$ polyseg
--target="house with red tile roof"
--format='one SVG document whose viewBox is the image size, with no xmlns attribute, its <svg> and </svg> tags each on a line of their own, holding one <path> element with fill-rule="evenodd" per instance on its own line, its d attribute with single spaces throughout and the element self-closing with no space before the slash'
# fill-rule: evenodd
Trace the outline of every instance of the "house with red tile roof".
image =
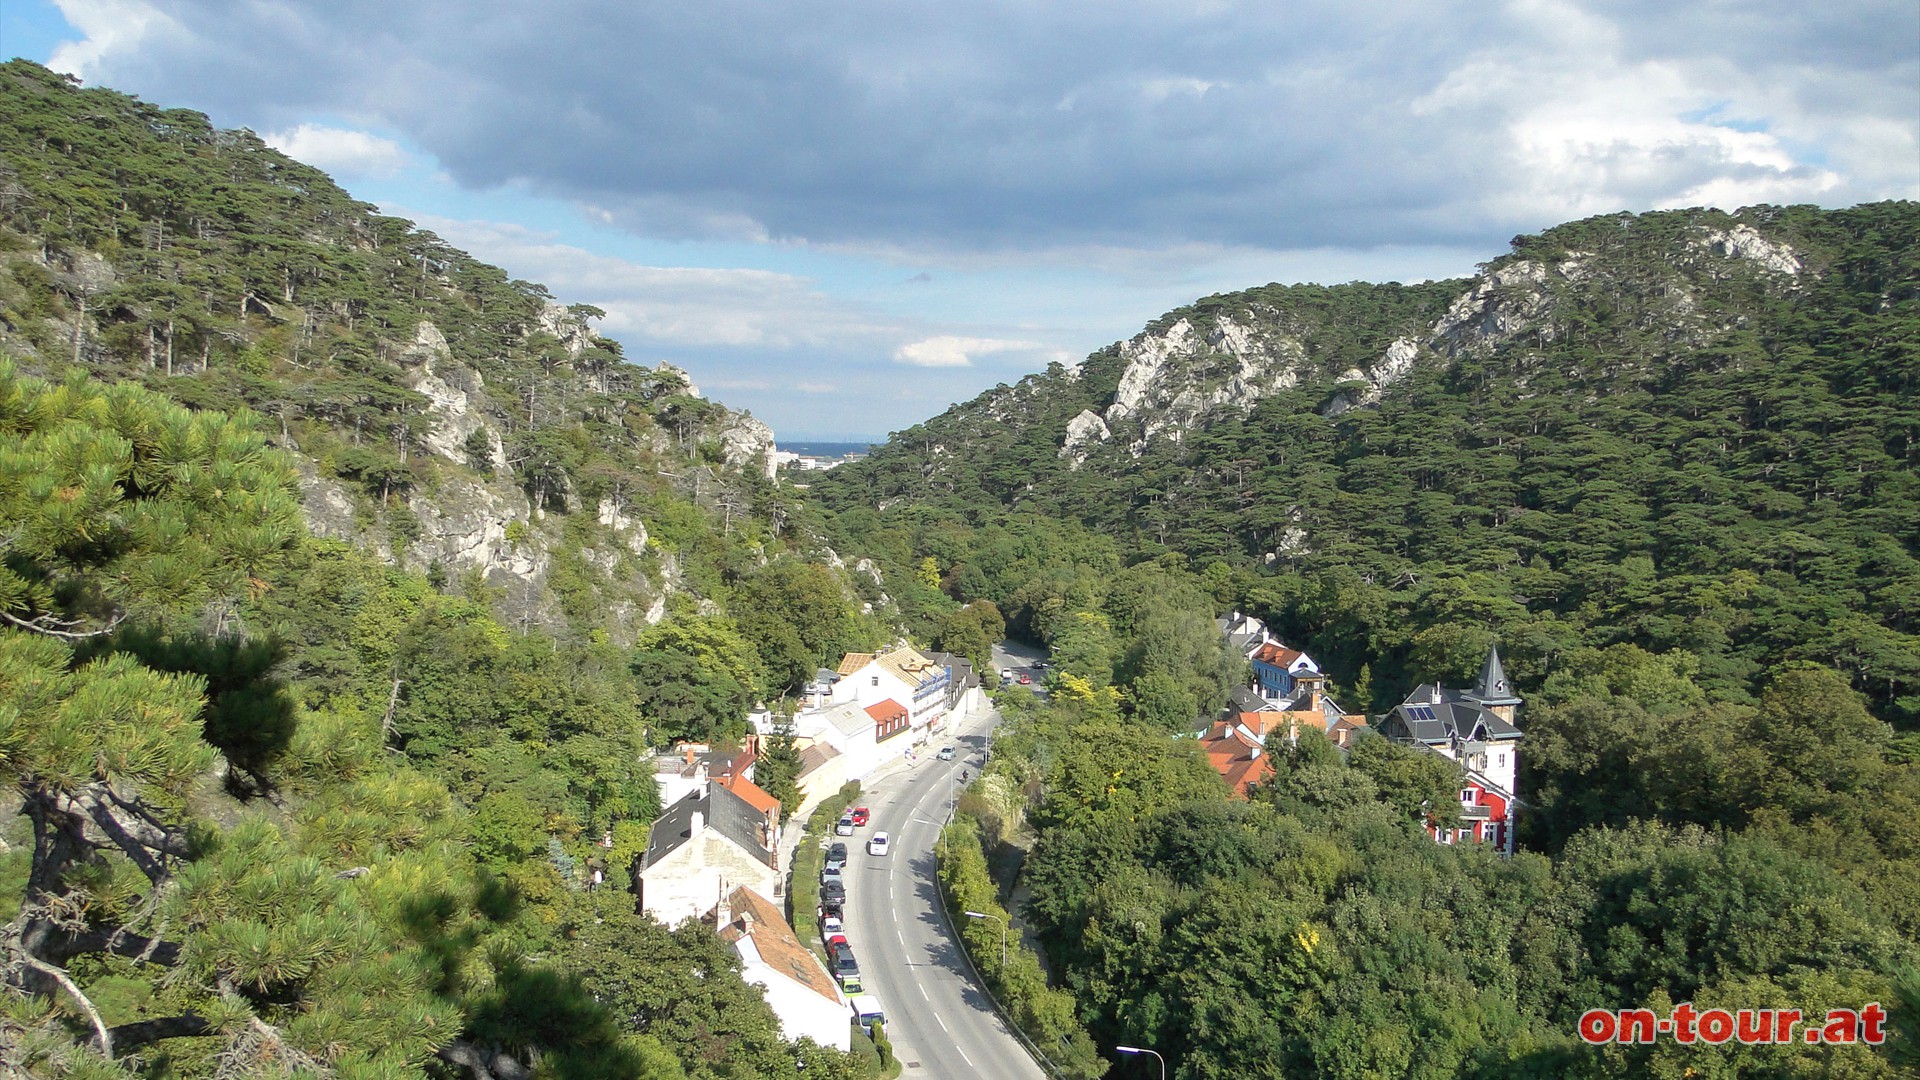
<svg viewBox="0 0 1920 1080">
<path fill-rule="evenodd" d="M 1245 800 L 1251 787 L 1272 780 L 1274 768 L 1267 754 L 1263 738 L 1238 721 L 1221 721 L 1213 724 L 1201 738 L 1200 743 L 1209 763 L 1221 776 L 1233 798 Z"/>
<path fill-rule="evenodd" d="M 741 959 L 743 980 L 762 987 L 766 1001 L 778 1020 L 782 1036 L 791 1041 L 810 1036 L 816 1043 L 846 1051 L 851 1045 L 848 1006 L 832 976 L 813 953 L 801 943 L 776 904 L 744 885 L 727 896 L 716 916 L 718 935 L 732 946 Z"/>
</svg>

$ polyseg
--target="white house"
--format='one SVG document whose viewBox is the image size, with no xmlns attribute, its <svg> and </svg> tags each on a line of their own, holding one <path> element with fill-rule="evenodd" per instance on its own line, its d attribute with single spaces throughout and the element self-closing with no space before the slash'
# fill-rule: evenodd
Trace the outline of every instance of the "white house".
<svg viewBox="0 0 1920 1080">
<path fill-rule="evenodd" d="M 853 701 L 865 709 L 891 699 L 907 707 L 913 744 L 925 742 L 929 732 L 941 729 L 946 714 L 951 674 L 947 666 L 937 663 L 911 647 L 903 645 L 878 654 L 848 653 L 837 670 L 841 677 L 833 686 L 834 703 Z"/>
<path fill-rule="evenodd" d="M 639 909 L 669 925 L 711 913 L 732 890 L 747 886 L 767 896 L 782 897 L 784 881 L 777 859 L 778 823 L 776 802 L 771 814 L 717 782 L 708 782 L 703 789 L 667 806 L 651 827 L 647 850 L 637 857 L 633 874 Z"/>
<path fill-rule="evenodd" d="M 740 956 L 744 981 L 761 986 L 768 1004 L 778 1019 L 782 1035 L 787 1039 L 812 1038 L 816 1043 L 846 1051 L 851 1045 L 848 1007 L 833 978 L 783 918 L 779 907 L 752 889 L 744 886 L 733 891 L 726 899 L 717 921 L 719 934 Z"/>
</svg>

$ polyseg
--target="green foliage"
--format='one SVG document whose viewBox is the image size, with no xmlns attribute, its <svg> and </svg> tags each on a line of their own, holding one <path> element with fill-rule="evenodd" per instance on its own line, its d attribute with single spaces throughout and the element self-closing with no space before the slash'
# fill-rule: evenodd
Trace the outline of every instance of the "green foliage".
<svg viewBox="0 0 1920 1080">
<path fill-rule="evenodd" d="M 1810 660 L 1843 671 L 1877 716 L 1907 730 L 1920 722 L 1920 627 L 1914 623 L 1920 493 L 1912 438 L 1920 432 L 1914 341 L 1920 321 L 1920 211 L 1909 201 L 1837 209 L 1759 207 L 1600 217 L 1516 240 L 1516 253 L 1493 266 L 1531 258 L 1540 284 L 1492 287 L 1480 298 L 1527 325 L 1480 342 L 1471 326 L 1442 341 L 1431 333 L 1455 299 L 1490 281 L 1260 288 L 1212 298 L 1154 321 L 1152 331 L 1186 318 L 1202 340 L 1230 316 L 1241 333 L 1299 345 L 1298 386 L 1147 440 L 1140 425 L 1161 417 L 1137 408 L 1078 467 L 1058 449 L 1067 421 L 1082 409 L 1107 410 L 1127 365 L 1117 348 L 993 391 L 896 436 L 864 460 L 819 479 L 813 490 L 839 512 L 851 536 L 931 551 L 926 520 L 943 515 L 985 531 L 1005 514 L 1055 520 L 1104 534 L 1136 561 L 1172 550 L 1211 567 L 1208 588 L 1258 616 L 1346 683 L 1366 664 L 1382 694 L 1434 677 L 1458 685 L 1496 638 L 1520 682 L 1537 687 L 1571 651 L 1629 644 L 1655 654 L 1691 653 L 1700 689 L 1715 700 L 1750 703 L 1781 658 Z M 1434 345 L 1373 406 L 1331 410 L 1346 369 L 1368 370 L 1400 338 Z M 992 569 L 942 556 L 955 595 L 993 598 L 1016 632 L 1047 641 L 1055 616 L 999 593 Z M 1804 269 L 1788 276 L 1713 251 L 1714 237 L 1737 227 L 1792 247 Z M 1228 354 L 1204 353 L 1183 374 L 1204 385 Z M 884 501 L 895 526 L 875 529 L 858 516 Z"/>
<path fill-rule="evenodd" d="M 1058 1076 L 1087 1080 L 1104 1075 L 1108 1063 L 1099 1057 L 1094 1043 L 1077 1018 L 1072 995 L 1050 987 L 1036 958 L 1027 949 L 1010 944 L 1003 950 L 1003 933 L 1018 933 L 1009 913 L 1000 905 L 997 889 L 989 876 L 978 825 L 971 816 L 960 815 L 942 831 L 939 871 L 949 918 L 961 938 L 976 968 L 1032 1042 L 1044 1048 Z M 977 920 L 964 914 L 971 910 L 991 917 Z"/>
</svg>

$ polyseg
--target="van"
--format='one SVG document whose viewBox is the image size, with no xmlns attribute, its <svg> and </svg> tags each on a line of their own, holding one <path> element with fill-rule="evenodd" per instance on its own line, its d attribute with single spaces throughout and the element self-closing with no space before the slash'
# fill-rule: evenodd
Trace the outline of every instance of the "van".
<svg viewBox="0 0 1920 1080">
<path fill-rule="evenodd" d="M 850 998 L 849 1004 L 854 1022 L 859 1024 L 862 1028 L 870 1030 L 873 1023 L 877 1022 L 884 1023 L 885 1019 L 881 1003 L 875 996 L 863 994 Z"/>
</svg>

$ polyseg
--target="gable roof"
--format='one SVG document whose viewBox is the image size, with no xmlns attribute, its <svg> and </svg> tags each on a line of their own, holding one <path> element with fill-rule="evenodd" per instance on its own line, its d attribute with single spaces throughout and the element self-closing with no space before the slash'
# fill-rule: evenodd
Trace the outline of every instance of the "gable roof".
<svg viewBox="0 0 1920 1080">
<path fill-rule="evenodd" d="M 1251 659 L 1257 662 L 1267 663 L 1283 669 L 1291 669 L 1293 665 L 1304 660 L 1307 666 L 1317 671 L 1317 665 L 1301 651 L 1270 642 L 1262 645 L 1252 653 Z"/>
<path fill-rule="evenodd" d="M 849 652 L 844 655 L 837 669 L 837 675 L 844 676 L 853 674 L 874 660 L 874 654 Z"/>
<path fill-rule="evenodd" d="M 866 707 L 865 712 L 875 724 L 884 723 L 898 719 L 906 718 L 909 714 L 908 708 L 893 698 L 889 698 L 870 706 Z"/>
<path fill-rule="evenodd" d="M 874 657 L 875 663 L 904 682 L 911 687 L 919 688 L 934 680 L 947 677 L 949 671 L 943 666 L 936 663 L 910 646 L 904 646 Z"/>
<path fill-rule="evenodd" d="M 838 749 L 827 743 L 816 743 L 799 752 L 801 766 L 796 779 L 807 777 L 833 759 L 841 754 Z"/>
<path fill-rule="evenodd" d="M 736 773 L 722 782 L 724 787 L 764 815 L 777 816 L 780 809 L 780 801 L 740 773 Z"/>
<path fill-rule="evenodd" d="M 1224 721 L 1215 724 L 1200 741 L 1209 763 L 1227 784 L 1231 797 L 1246 800 L 1248 786 L 1272 778 L 1274 770 L 1270 759 L 1259 742 L 1238 725 Z"/>
<path fill-rule="evenodd" d="M 777 857 L 764 843 L 762 835 L 767 822 L 766 814 L 720 784 L 709 782 L 705 787 L 667 807 L 650 828 L 647 850 L 641 856 L 641 871 L 654 866 L 696 838 L 692 821 L 697 813 L 702 823 L 700 833 L 717 835 L 769 866 L 777 866 Z"/>
<path fill-rule="evenodd" d="M 731 919 L 719 931 L 720 938 L 739 949 L 744 941 L 771 973 L 790 979 L 836 1004 L 842 1004 L 843 1000 L 833 979 L 810 950 L 803 946 L 777 906 L 750 888 L 740 887 L 727 898 Z"/>
</svg>

